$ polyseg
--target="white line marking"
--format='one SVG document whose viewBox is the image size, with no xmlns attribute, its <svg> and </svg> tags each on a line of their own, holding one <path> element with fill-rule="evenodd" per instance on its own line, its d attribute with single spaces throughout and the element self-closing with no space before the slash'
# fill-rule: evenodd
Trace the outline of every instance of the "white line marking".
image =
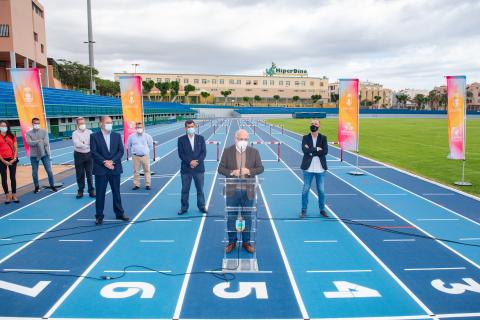
<svg viewBox="0 0 480 320">
<path fill-rule="evenodd" d="M 456 194 L 452 193 L 422 193 L 422 195 L 429 196 L 453 196 Z"/>
<path fill-rule="evenodd" d="M 415 220 L 419 221 L 457 221 L 460 219 L 454 218 L 419 218 Z"/>
<path fill-rule="evenodd" d="M 352 219 L 352 221 L 359 222 L 388 222 L 395 221 L 395 219 Z"/>
<path fill-rule="evenodd" d="M 461 238 L 458 240 L 467 241 L 475 241 L 480 240 L 480 238 Z"/>
<path fill-rule="evenodd" d="M 87 218 L 80 218 L 75 220 L 79 221 L 95 221 L 95 219 Z M 123 222 L 124 221 L 113 219 L 105 219 L 102 221 L 107 222 L 114 222 L 119 221 Z"/>
<path fill-rule="evenodd" d="M 355 270 L 308 270 L 305 272 L 310 273 L 361 273 L 372 272 L 372 270 L 368 269 L 359 269 Z"/>
<path fill-rule="evenodd" d="M 13 239 L 7 238 L 2 238 L 4 239 L 0 239 L 0 241 L 10 241 Z"/>
<path fill-rule="evenodd" d="M 52 272 L 67 273 L 71 271 L 69 270 L 57 270 L 39 269 L 3 269 L 4 271 L 11 272 L 47 272 Z"/>
<path fill-rule="evenodd" d="M 299 196 L 302 194 L 298 193 L 292 193 L 294 194 L 290 193 L 280 194 L 274 193 L 276 194 L 270 194 L 273 196 Z"/>
<path fill-rule="evenodd" d="M 156 219 L 154 220 L 149 220 L 152 222 L 190 222 L 193 220 L 191 219 L 174 219 L 176 220 L 170 219 Z"/>
<path fill-rule="evenodd" d="M 464 270 L 467 268 L 463 267 L 449 267 L 437 268 L 433 267 L 431 268 L 406 268 L 403 270 L 408 271 L 429 271 L 446 270 Z"/>
<path fill-rule="evenodd" d="M 169 270 L 154 270 L 156 271 L 148 270 L 105 270 L 104 273 L 156 273 L 160 272 L 165 273 L 170 273 L 173 271 Z"/>
<path fill-rule="evenodd" d="M 417 240 L 413 239 L 385 239 L 382 241 L 387 242 L 413 242 Z"/>
<path fill-rule="evenodd" d="M 10 218 L 9 221 L 52 221 L 55 219 L 47 218 Z"/>
<path fill-rule="evenodd" d="M 86 240 L 78 239 L 61 239 L 57 241 L 62 242 L 93 242 L 93 240 L 88 240 L 84 239 Z"/>
<path fill-rule="evenodd" d="M 272 271 L 258 270 L 260 271 L 250 271 L 236 272 L 236 273 L 253 274 L 271 274 L 274 272 Z M 222 274 L 224 273 L 223 271 L 213 270 L 207 270 L 203 272 L 210 273 Z"/>
</svg>

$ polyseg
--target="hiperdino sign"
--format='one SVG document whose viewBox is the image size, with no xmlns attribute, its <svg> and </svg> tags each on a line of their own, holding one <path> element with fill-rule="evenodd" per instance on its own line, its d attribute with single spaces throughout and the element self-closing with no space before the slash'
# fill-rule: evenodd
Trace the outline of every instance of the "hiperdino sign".
<svg viewBox="0 0 480 320">
<path fill-rule="evenodd" d="M 286 69 L 278 68 L 275 63 L 272 62 L 272 66 L 269 68 L 265 69 L 265 75 L 268 76 L 280 76 L 284 75 L 293 76 L 308 76 L 308 74 L 307 70 L 303 69 Z"/>
</svg>

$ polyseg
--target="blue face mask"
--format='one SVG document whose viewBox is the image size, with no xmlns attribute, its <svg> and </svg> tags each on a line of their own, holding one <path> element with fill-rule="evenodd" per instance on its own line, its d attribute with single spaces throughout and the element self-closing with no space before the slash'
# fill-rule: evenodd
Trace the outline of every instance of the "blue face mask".
<svg viewBox="0 0 480 320">
<path fill-rule="evenodd" d="M 188 134 L 191 135 L 195 134 L 195 128 L 188 128 L 187 131 Z"/>
<path fill-rule="evenodd" d="M 113 124 L 109 123 L 111 124 L 105 124 L 104 126 L 105 130 L 110 132 L 111 130 L 112 132 Z"/>
<path fill-rule="evenodd" d="M 0 127 L 0 132 L 5 133 L 7 132 L 8 128 L 6 127 Z"/>
</svg>

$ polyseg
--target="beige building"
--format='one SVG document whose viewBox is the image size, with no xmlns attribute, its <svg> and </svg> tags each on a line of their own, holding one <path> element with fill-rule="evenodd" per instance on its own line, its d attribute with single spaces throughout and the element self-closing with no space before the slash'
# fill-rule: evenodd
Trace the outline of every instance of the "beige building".
<svg viewBox="0 0 480 320">
<path fill-rule="evenodd" d="M 364 82 L 360 81 L 359 96 L 360 94 L 360 101 L 365 103 L 367 101 L 375 104 L 375 97 L 379 95 L 378 107 L 388 108 L 392 106 L 392 90 L 385 88 L 381 84 L 369 82 Z M 334 94 L 339 94 L 339 82 L 329 83 L 329 98 Z"/>
<path fill-rule="evenodd" d="M 480 83 L 476 82 L 467 85 L 467 101 L 467 105 L 468 109 L 475 110 L 480 110 Z M 471 92 L 471 97 L 470 95 L 468 92 Z"/>
<path fill-rule="evenodd" d="M 22 67 L 37 67 L 41 69 L 42 77 L 42 84 L 48 86 L 47 52 L 45 28 L 44 11 L 43 7 L 38 0 L 0 0 L 0 81 L 10 81 L 10 76 L 7 68 Z"/>
<path fill-rule="evenodd" d="M 232 94 L 227 97 L 227 103 L 241 104 L 245 104 L 244 97 L 248 97 L 252 103 L 255 96 L 261 97 L 262 104 L 275 104 L 274 95 L 280 96 L 279 104 L 290 103 L 294 96 L 298 96 L 302 102 L 310 102 L 312 95 L 322 95 L 322 102 L 328 102 L 328 79 L 325 77 L 309 77 L 303 69 L 301 74 L 284 75 L 290 70 L 283 69 L 277 69 L 282 71 L 282 73 L 268 75 L 266 71 L 263 76 L 237 75 L 195 74 L 157 73 L 136 73 L 141 76 L 143 81 L 165 82 L 178 81 L 180 86 L 179 96 L 184 96 L 184 87 L 189 84 L 194 86 L 196 90 L 188 95 L 201 103 L 205 102 L 203 98 L 198 98 L 202 90 L 211 94 L 206 102 L 216 102 L 223 103 L 225 99 L 220 92 L 230 90 Z M 118 80 L 121 75 L 134 75 L 131 73 L 115 73 L 115 80 Z M 158 94 L 158 90 L 154 88 L 151 93 L 154 95 Z"/>
</svg>

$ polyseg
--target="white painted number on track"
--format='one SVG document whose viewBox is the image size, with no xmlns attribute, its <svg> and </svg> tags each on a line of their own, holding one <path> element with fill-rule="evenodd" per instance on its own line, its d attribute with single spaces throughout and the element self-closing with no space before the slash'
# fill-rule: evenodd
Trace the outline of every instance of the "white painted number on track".
<svg viewBox="0 0 480 320">
<path fill-rule="evenodd" d="M 50 281 L 39 281 L 36 285 L 32 287 L 28 287 L 0 280 L 0 289 L 8 290 L 9 291 L 28 296 L 35 298 L 39 294 L 50 284 Z"/>
<path fill-rule="evenodd" d="M 110 299 L 122 299 L 131 297 L 141 292 L 140 298 L 145 299 L 152 298 L 155 292 L 155 288 L 152 284 L 144 282 L 115 282 L 107 285 L 101 289 L 100 294 L 104 297 Z"/>
<path fill-rule="evenodd" d="M 463 278 L 462 280 L 467 284 L 459 283 L 451 283 L 447 286 L 442 280 L 438 279 L 433 280 L 431 283 L 434 288 L 445 293 L 452 294 L 456 295 L 465 293 L 466 291 L 470 291 L 480 293 L 480 284 L 471 278 Z"/>
<path fill-rule="evenodd" d="M 381 294 L 376 290 L 345 281 L 333 281 L 334 284 L 338 291 L 324 292 L 325 298 L 366 298 L 381 297 Z"/>
<path fill-rule="evenodd" d="M 230 283 L 226 282 L 223 282 L 216 285 L 213 289 L 213 293 L 217 296 L 221 298 L 228 299 L 241 299 L 246 297 L 250 295 L 255 290 L 256 299 L 268 299 L 268 295 L 266 286 L 266 282 L 239 282 L 239 290 L 231 292 L 225 291 L 230 288 Z"/>
</svg>

